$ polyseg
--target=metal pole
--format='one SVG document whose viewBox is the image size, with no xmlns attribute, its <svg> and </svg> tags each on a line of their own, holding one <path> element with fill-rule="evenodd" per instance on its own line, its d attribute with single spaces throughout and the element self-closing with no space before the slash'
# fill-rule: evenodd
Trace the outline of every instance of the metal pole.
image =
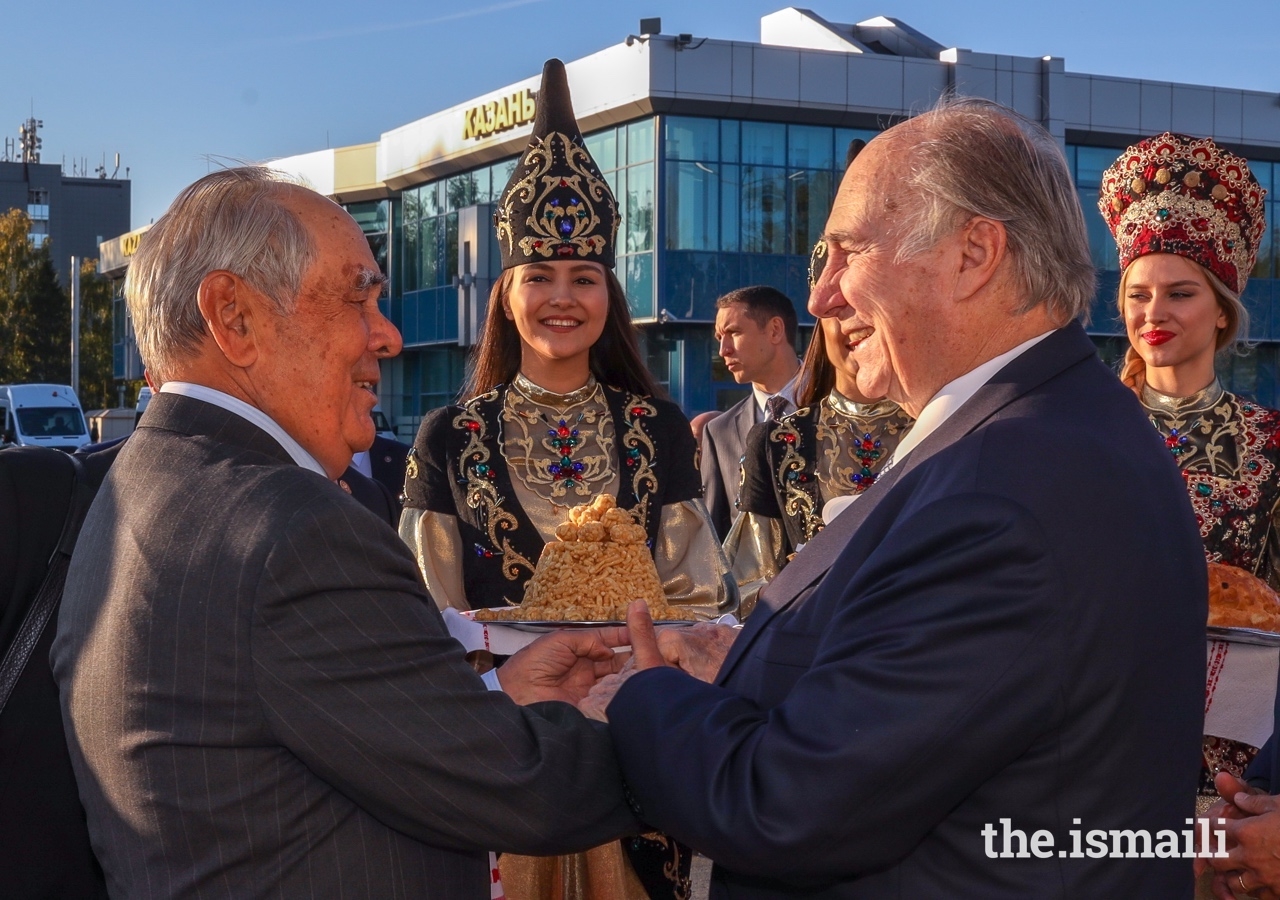
<svg viewBox="0 0 1280 900">
<path fill-rule="evenodd" d="M 71 260 L 71 387 L 78 400 L 80 394 L 80 342 L 79 338 L 80 322 L 80 258 L 72 255 Z"/>
</svg>

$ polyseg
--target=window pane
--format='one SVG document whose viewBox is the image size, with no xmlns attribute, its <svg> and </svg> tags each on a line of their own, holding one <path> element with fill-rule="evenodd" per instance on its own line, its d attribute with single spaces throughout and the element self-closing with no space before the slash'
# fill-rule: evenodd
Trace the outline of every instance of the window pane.
<svg viewBox="0 0 1280 900">
<path fill-rule="evenodd" d="M 612 127 L 585 137 L 586 148 L 602 171 L 608 171 L 617 167 L 617 144 L 616 129 Z"/>
<path fill-rule="evenodd" d="M 737 251 L 740 246 L 740 217 L 739 213 L 742 190 L 740 167 L 735 165 L 720 165 L 719 170 L 721 187 L 720 226 L 720 249 L 726 251 Z"/>
<path fill-rule="evenodd" d="M 739 122 L 735 120 L 722 120 L 720 131 L 720 149 L 722 162 L 739 162 Z"/>
<path fill-rule="evenodd" d="M 790 225 L 790 239 L 787 252 L 798 255 L 807 256 L 822 233 L 829 213 L 832 199 L 833 175 L 830 168 L 818 170 L 800 170 L 790 173 L 787 180 L 788 196 L 788 218 Z"/>
<path fill-rule="evenodd" d="M 1083 188 L 1078 191 L 1085 218 L 1093 263 L 1098 270 L 1106 272 L 1115 272 L 1119 270 L 1117 247 L 1106 223 L 1096 206 L 1096 192 Z"/>
<path fill-rule="evenodd" d="M 378 233 L 384 233 L 388 230 L 387 201 L 369 201 L 349 204 L 345 207 L 347 211 L 357 223 L 365 234 Z"/>
<path fill-rule="evenodd" d="M 656 314 L 655 307 L 653 275 L 653 259 L 651 253 L 642 253 L 627 258 L 625 284 L 629 307 L 633 318 L 654 318 Z"/>
<path fill-rule="evenodd" d="M 786 126 L 782 124 L 753 122 L 742 122 L 741 155 L 743 163 L 753 163 L 763 165 L 785 165 Z"/>
<path fill-rule="evenodd" d="M 746 252 L 763 253 L 785 253 L 785 207 L 786 203 L 785 170 L 780 168 L 743 165 L 742 169 L 741 210 L 742 250 Z"/>
<path fill-rule="evenodd" d="M 490 168 L 491 186 L 491 199 L 494 203 L 500 198 L 514 172 L 517 160 L 513 158 L 493 164 Z"/>
<path fill-rule="evenodd" d="M 1119 155 L 1120 151 L 1115 149 L 1078 146 L 1076 150 L 1076 183 L 1079 188 L 1099 188 L 1101 184 L 1101 174 L 1115 162 Z M 1096 206 L 1096 192 L 1090 205 Z"/>
<path fill-rule="evenodd" d="M 667 170 L 667 249 L 713 250 L 717 248 L 719 237 L 719 209 L 720 205 L 718 167 L 701 162 L 669 163 Z"/>
<path fill-rule="evenodd" d="M 1266 190 L 1268 199 L 1275 199 L 1275 194 L 1273 188 L 1273 164 L 1267 161 L 1249 160 L 1248 163 L 1251 171 L 1257 179 L 1262 188 Z"/>
<path fill-rule="evenodd" d="M 420 232 L 420 252 L 419 287 L 428 288 L 436 286 L 442 273 L 441 266 L 441 253 L 443 241 L 443 219 L 439 217 L 432 217 L 423 220 Z"/>
<path fill-rule="evenodd" d="M 788 165 L 794 168 L 831 169 L 833 165 L 832 143 L 833 135 L 831 127 L 793 125 L 788 128 Z"/>
<path fill-rule="evenodd" d="M 442 259 L 440 285 L 451 285 L 458 269 L 458 217 L 456 213 L 452 213 L 444 217 L 445 231 L 444 255 Z"/>
<path fill-rule="evenodd" d="M 838 171 L 843 172 L 850 142 L 855 139 L 859 139 L 865 142 L 869 142 L 878 135 L 878 131 L 866 129 L 851 129 L 837 128 L 835 132 L 834 163 L 833 168 Z"/>
<path fill-rule="evenodd" d="M 626 221 L 628 217 L 626 207 L 626 177 L 627 169 L 623 168 L 604 173 L 605 180 L 613 193 L 617 204 L 619 214 L 622 218 L 622 226 L 618 232 L 620 236 L 625 235 Z M 623 252 L 621 247 L 618 252 Z"/>
<path fill-rule="evenodd" d="M 419 286 L 420 242 L 420 199 L 418 190 L 408 190 L 401 195 L 402 217 L 401 231 L 403 246 L 400 256 L 401 264 L 401 280 L 400 291 L 403 293 L 417 290 Z"/>
<path fill-rule="evenodd" d="M 682 117 L 668 117 L 665 121 L 666 138 L 665 147 L 666 156 L 671 159 L 714 161 L 719 161 L 719 135 L 720 129 L 718 120 Z"/>
<path fill-rule="evenodd" d="M 632 164 L 652 160 L 654 148 L 654 120 L 651 118 L 632 123 L 627 126 L 627 161 Z"/>
<path fill-rule="evenodd" d="M 1276 215 L 1280 215 L 1280 204 L 1266 204 L 1267 216 L 1267 228 L 1258 243 L 1258 261 L 1253 267 L 1253 278 L 1276 278 L 1276 274 L 1280 269 L 1280 221 L 1276 221 Z"/>
<path fill-rule="evenodd" d="M 648 164 L 630 167 L 627 172 L 626 198 L 626 216 L 623 223 L 626 233 L 626 253 L 651 250 L 653 246 L 653 164 Z"/>
<path fill-rule="evenodd" d="M 478 194 L 477 180 L 472 173 L 464 173 L 449 178 L 446 183 L 447 210 L 451 212 L 476 203 Z"/>
</svg>

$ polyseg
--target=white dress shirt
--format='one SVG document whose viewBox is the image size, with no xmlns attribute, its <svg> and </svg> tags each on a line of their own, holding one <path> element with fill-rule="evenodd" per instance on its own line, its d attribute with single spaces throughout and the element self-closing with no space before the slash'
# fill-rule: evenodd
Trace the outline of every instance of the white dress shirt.
<svg viewBox="0 0 1280 900">
<path fill-rule="evenodd" d="M 765 421 L 767 417 L 767 408 L 769 400 L 776 396 L 784 397 L 789 403 L 789 411 L 795 408 L 795 394 L 799 372 L 798 372 L 785 386 L 773 395 L 763 390 L 753 383 L 752 390 L 756 402 L 754 420 L 758 423 Z"/>
<path fill-rule="evenodd" d="M 352 458 L 351 467 L 355 469 L 367 477 L 373 478 L 370 455 L 370 451 L 361 451 L 354 454 Z"/>
<path fill-rule="evenodd" d="M 882 477 L 946 421 L 984 385 L 1010 362 L 1053 333 L 1052 329 L 1037 336 L 986 362 L 948 383 L 928 402 L 880 472 L 878 477 Z M 857 494 L 833 499 L 824 505 L 822 515 L 825 523 L 829 524 L 861 495 Z"/>
<path fill-rule="evenodd" d="M 160 393 L 170 393 L 188 397 L 206 402 L 233 413 L 262 429 L 280 444 L 296 464 L 329 479 L 323 467 L 295 440 L 277 423 L 260 409 L 244 401 L 218 390 L 199 384 L 169 381 L 160 388 Z"/>
</svg>

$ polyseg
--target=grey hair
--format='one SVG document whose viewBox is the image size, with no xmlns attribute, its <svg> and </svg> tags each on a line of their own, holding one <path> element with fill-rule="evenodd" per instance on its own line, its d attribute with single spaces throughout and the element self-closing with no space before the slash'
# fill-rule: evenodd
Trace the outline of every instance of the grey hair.
<svg viewBox="0 0 1280 900">
<path fill-rule="evenodd" d="M 207 333 L 197 301 L 200 284 L 210 272 L 224 270 L 239 276 L 272 299 L 281 315 L 292 313 L 306 271 L 314 261 L 315 247 L 308 229 L 283 202 L 286 187 L 299 187 L 284 174 L 254 165 L 214 171 L 183 190 L 156 224 L 144 236 L 127 272 L 125 294 L 134 324 L 140 355 L 153 376 L 162 381 L 171 379 L 174 365 L 194 353 Z"/>
<path fill-rule="evenodd" d="M 1095 293 L 1095 275 L 1082 208 L 1061 148 L 1045 129 L 1008 108 L 986 99 L 946 97 L 928 112 L 901 125 L 905 160 L 904 184 L 921 202 L 903 205 L 897 254 L 902 261 L 931 248 L 975 215 L 1004 223 L 1013 272 L 1026 299 L 1019 311 L 1024 313 L 1044 304 L 1053 320 L 1065 323 L 1077 318 L 1086 319 Z"/>
</svg>

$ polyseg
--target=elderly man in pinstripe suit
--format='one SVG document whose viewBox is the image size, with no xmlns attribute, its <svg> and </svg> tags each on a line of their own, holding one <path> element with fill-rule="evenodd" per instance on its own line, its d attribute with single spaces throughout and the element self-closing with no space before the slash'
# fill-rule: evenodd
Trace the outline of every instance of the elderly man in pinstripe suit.
<svg viewBox="0 0 1280 900">
<path fill-rule="evenodd" d="M 567 703 L 582 697 L 596 678 L 616 668 L 612 649 L 625 632 L 553 637 L 516 656 L 487 684 L 469 668 L 423 586 L 413 559 L 392 530 L 333 483 L 355 451 L 369 447 L 380 360 L 398 353 L 401 338 L 377 307 L 381 276 L 359 228 L 340 207 L 258 168 L 211 174 L 185 190 L 145 239 L 129 273 L 127 292 L 144 360 L 165 384 L 108 476 L 89 514 L 70 570 L 52 658 L 79 787 L 112 897 L 270 897 L 489 898 L 488 850 L 549 854 L 581 850 L 634 829 L 608 737 Z"/>
</svg>

